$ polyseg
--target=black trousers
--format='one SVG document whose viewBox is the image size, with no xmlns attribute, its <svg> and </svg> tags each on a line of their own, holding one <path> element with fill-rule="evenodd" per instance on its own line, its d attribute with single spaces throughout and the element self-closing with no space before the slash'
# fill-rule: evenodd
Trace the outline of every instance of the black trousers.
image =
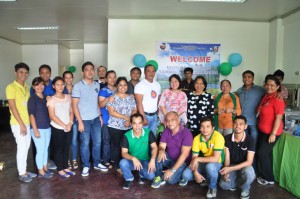
<svg viewBox="0 0 300 199">
<path fill-rule="evenodd" d="M 121 148 L 120 144 L 122 139 L 124 135 L 128 130 L 121 130 L 109 127 L 108 126 L 110 136 L 111 146 L 111 153 L 112 159 L 114 162 L 114 168 L 117 169 L 119 168 L 119 163 L 121 159 Z"/>
<path fill-rule="evenodd" d="M 68 132 L 64 132 L 64 130 L 58 129 L 52 126 L 51 127 L 51 131 L 53 140 L 54 152 L 54 159 L 53 159 L 57 167 L 57 171 L 60 171 L 64 169 L 68 169 L 68 165 L 69 153 L 72 140 L 72 131 Z"/>
<path fill-rule="evenodd" d="M 273 149 L 279 137 L 280 136 L 276 136 L 275 142 L 271 143 L 268 142 L 269 136 L 271 135 L 263 133 L 260 132 L 259 134 L 258 145 L 258 153 L 257 151 L 258 159 L 258 175 L 264 179 L 268 181 L 274 181 L 273 168 Z"/>
</svg>

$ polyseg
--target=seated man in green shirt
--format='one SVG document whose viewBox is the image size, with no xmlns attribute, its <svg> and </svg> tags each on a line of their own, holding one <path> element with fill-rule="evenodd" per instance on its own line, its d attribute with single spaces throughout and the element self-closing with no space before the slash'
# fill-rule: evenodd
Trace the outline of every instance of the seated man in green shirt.
<svg viewBox="0 0 300 199">
<path fill-rule="evenodd" d="M 123 184 L 123 189 L 129 189 L 134 179 L 131 171 L 135 170 L 139 171 L 139 177 L 138 184 L 145 184 L 144 179 L 153 180 L 155 176 L 155 161 L 157 153 L 157 149 L 156 140 L 154 134 L 147 128 L 143 128 L 144 119 L 142 115 L 138 113 L 131 115 L 130 119 L 131 125 L 133 129 L 125 133 L 121 142 L 122 155 L 123 159 L 120 161 L 119 165 L 123 174 L 125 181 L 124 186 Z M 149 156 L 149 145 L 151 148 L 151 159 Z"/>
</svg>

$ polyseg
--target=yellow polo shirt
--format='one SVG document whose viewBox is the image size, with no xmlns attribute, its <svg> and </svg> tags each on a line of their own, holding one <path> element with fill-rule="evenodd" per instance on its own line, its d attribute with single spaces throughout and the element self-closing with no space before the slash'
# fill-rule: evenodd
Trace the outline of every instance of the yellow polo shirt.
<svg viewBox="0 0 300 199">
<path fill-rule="evenodd" d="M 24 124 L 26 125 L 30 123 L 27 105 L 30 95 L 29 86 L 25 84 L 23 87 L 19 82 L 15 81 L 13 83 L 9 84 L 6 88 L 6 96 L 7 100 L 13 99 L 15 100 L 16 108 Z M 10 110 L 11 115 L 10 124 L 13 125 L 19 125 L 19 124 Z"/>
</svg>

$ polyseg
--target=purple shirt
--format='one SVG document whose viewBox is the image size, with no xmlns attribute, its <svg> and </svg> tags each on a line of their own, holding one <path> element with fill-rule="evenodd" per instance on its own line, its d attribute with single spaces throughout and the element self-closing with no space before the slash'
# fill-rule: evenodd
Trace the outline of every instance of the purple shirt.
<svg viewBox="0 0 300 199">
<path fill-rule="evenodd" d="M 193 137 L 190 131 L 186 128 L 182 126 L 180 126 L 179 131 L 174 137 L 172 131 L 168 128 L 167 128 L 163 131 L 162 136 L 160 140 L 160 142 L 166 143 L 167 147 L 167 153 L 172 160 L 177 161 L 177 160 L 181 154 L 181 147 L 183 146 L 187 146 L 192 147 Z M 189 157 L 186 159 L 189 160 Z"/>
</svg>

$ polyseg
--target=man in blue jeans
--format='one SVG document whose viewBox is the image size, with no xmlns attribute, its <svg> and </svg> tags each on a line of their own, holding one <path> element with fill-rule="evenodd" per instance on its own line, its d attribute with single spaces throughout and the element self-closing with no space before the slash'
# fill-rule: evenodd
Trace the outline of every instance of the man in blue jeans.
<svg viewBox="0 0 300 199">
<path fill-rule="evenodd" d="M 178 113 L 172 111 L 167 113 L 165 119 L 167 127 L 163 132 L 160 140 L 159 149 L 158 155 L 156 161 L 156 167 L 155 178 L 151 186 L 153 188 L 158 188 L 162 185 L 166 183 L 166 180 L 170 184 L 174 184 L 180 181 L 182 173 L 186 167 L 190 159 L 190 152 L 192 144 L 193 137 L 190 131 L 186 128 L 180 125 L 180 119 Z M 163 172 L 163 166 L 169 168 Z"/>
<path fill-rule="evenodd" d="M 102 122 L 101 113 L 99 110 L 98 101 L 98 95 L 100 87 L 98 83 L 93 80 L 94 72 L 94 67 L 93 63 L 89 62 L 85 62 L 82 66 L 83 79 L 74 85 L 72 92 L 72 102 L 73 110 L 78 122 L 78 130 L 80 133 L 80 150 L 83 169 L 81 176 L 89 176 L 90 162 L 89 163 L 90 155 L 90 150 L 89 146 L 90 142 L 90 139 L 92 139 L 92 154 L 94 169 L 106 172 L 108 171 L 107 167 L 106 167 L 100 163 L 101 145 L 101 126 Z"/>
<path fill-rule="evenodd" d="M 193 141 L 192 152 L 192 160 L 189 167 L 185 169 L 182 175 L 182 179 L 178 185 L 187 186 L 188 181 L 193 180 L 197 181 L 202 186 L 206 185 L 206 179 L 207 181 L 209 190 L 206 195 L 207 198 L 215 198 L 217 193 L 217 183 L 219 171 L 224 161 L 224 138 L 220 132 L 214 130 L 214 123 L 213 118 L 209 117 L 204 117 L 200 119 L 200 134 L 195 137 Z"/>
<path fill-rule="evenodd" d="M 153 134 L 149 129 L 143 127 L 143 116 L 138 113 L 131 115 L 130 119 L 131 125 L 133 129 L 125 133 L 121 142 L 122 157 L 123 157 L 119 164 L 125 180 L 123 187 L 123 189 L 129 189 L 134 179 L 131 171 L 135 170 L 139 171 L 139 177 L 138 184 L 145 184 L 144 179 L 153 180 L 155 176 L 154 171 L 155 173 L 155 161 L 157 153 L 157 148 L 155 136 Z M 149 156 L 149 145 L 151 148 L 151 159 Z"/>
<path fill-rule="evenodd" d="M 241 115 L 234 118 L 233 125 L 234 133 L 229 135 L 225 136 L 225 160 L 224 167 L 219 171 L 222 176 L 219 184 L 222 189 L 227 190 L 235 191 L 238 186 L 241 190 L 240 199 L 246 199 L 250 198 L 250 186 L 254 179 L 255 173 L 253 167 L 251 166 L 254 158 L 255 150 L 255 143 L 252 137 L 246 134 L 245 131 L 247 127 L 247 119 Z"/>
</svg>

